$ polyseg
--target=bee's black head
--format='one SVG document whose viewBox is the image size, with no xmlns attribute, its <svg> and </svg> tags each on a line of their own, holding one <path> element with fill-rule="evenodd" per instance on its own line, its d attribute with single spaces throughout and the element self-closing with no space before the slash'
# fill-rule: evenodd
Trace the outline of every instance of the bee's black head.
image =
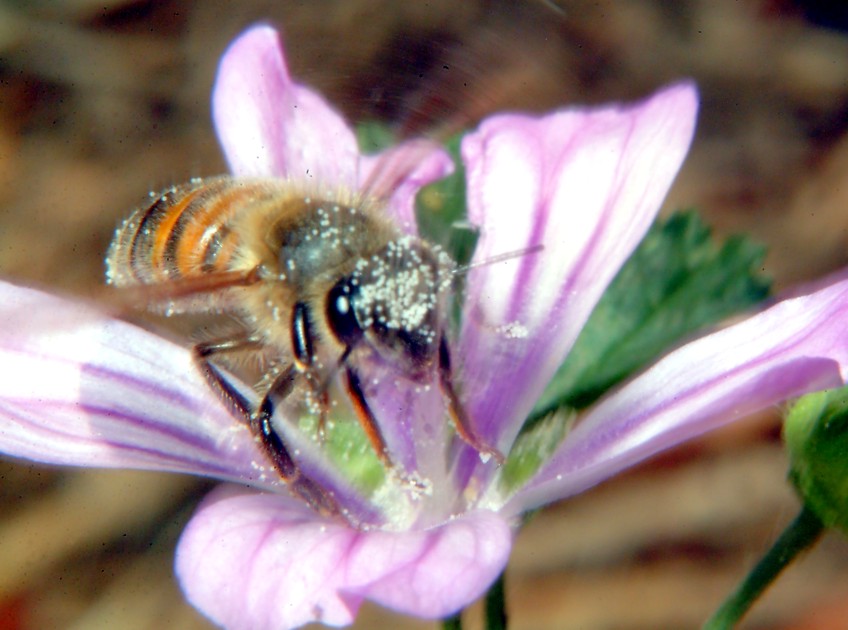
<svg viewBox="0 0 848 630">
<path fill-rule="evenodd" d="M 326 306 L 327 318 L 333 333 L 340 342 L 349 347 L 363 343 L 371 347 L 379 357 L 394 364 L 412 379 L 424 378 L 437 354 L 438 341 L 443 325 L 443 298 L 442 262 L 418 241 L 410 237 L 391 242 L 384 250 L 371 257 L 359 261 L 353 274 L 338 281 L 328 294 Z"/>
</svg>

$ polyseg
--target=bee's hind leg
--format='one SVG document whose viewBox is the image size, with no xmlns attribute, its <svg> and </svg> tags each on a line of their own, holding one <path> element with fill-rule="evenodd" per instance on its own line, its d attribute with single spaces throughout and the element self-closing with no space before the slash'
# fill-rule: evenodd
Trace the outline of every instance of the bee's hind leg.
<svg viewBox="0 0 848 630">
<path fill-rule="evenodd" d="M 194 347 L 193 354 L 196 363 L 209 384 L 230 407 L 233 412 L 243 418 L 260 443 L 282 478 L 294 493 L 324 515 L 334 515 L 340 512 L 339 506 L 325 490 L 303 474 L 272 422 L 276 406 L 290 394 L 298 374 L 294 365 L 290 365 L 275 376 L 258 406 L 254 407 L 242 394 L 238 392 L 209 358 L 216 354 L 241 351 L 261 347 L 260 341 L 251 337 L 239 337 L 231 339 L 200 343 Z"/>
</svg>

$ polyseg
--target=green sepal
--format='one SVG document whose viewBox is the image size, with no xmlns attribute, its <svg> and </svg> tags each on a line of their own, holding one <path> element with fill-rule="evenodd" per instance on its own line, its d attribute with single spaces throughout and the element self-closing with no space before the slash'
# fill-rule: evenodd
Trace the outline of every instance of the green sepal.
<svg viewBox="0 0 848 630">
<path fill-rule="evenodd" d="M 806 506 L 815 512 L 825 525 L 848 534 L 848 386 L 843 388 L 806 395 L 797 401 L 788 412 L 783 428 L 784 438 L 790 457 L 790 478 Z"/>
<path fill-rule="evenodd" d="M 568 432 L 576 418 L 576 414 L 567 412 L 563 409 L 535 422 L 520 433 L 505 462 L 499 472 L 499 486 L 505 496 L 509 496 L 528 481 L 550 457 Z"/>
<path fill-rule="evenodd" d="M 367 436 L 356 418 L 346 414 L 334 413 L 326 424 L 323 439 L 323 448 L 328 457 L 342 474 L 354 486 L 369 496 L 386 480 L 385 468 L 377 456 Z M 318 417 L 313 414 L 305 414 L 300 418 L 299 429 L 314 440 L 319 442 L 318 431 Z"/>
</svg>

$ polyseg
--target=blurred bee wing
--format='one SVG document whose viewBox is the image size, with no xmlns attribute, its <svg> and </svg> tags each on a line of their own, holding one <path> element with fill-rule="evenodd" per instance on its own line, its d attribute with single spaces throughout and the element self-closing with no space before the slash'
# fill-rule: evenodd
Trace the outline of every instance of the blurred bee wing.
<svg viewBox="0 0 848 630">
<path fill-rule="evenodd" d="M 248 271 L 224 271 L 207 273 L 203 275 L 180 278 L 161 283 L 131 285 L 122 287 L 107 286 L 101 289 L 98 301 L 112 308 L 116 313 L 143 310 L 164 314 L 208 312 L 212 305 L 220 310 L 226 310 L 228 305 L 227 293 L 229 289 L 248 287 L 260 281 L 259 273 L 255 269 Z"/>
</svg>

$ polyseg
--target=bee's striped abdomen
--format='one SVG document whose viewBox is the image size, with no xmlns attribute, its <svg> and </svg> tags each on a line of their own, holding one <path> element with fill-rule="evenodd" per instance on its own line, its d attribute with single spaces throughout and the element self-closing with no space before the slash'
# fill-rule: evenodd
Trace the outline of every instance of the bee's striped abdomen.
<svg viewBox="0 0 848 630">
<path fill-rule="evenodd" d="M 138 208 L 117 231 L 107 258 L 108 281 L 117 286 L 163 283 L 184 278 L 191 278 L 217 271 L 231 271 L 235 253 L 239 246 L 237 235 L 228 224 L 236 213 L 261 200 L 255 187 L 235 185 L 230 177 L 203 181 L 196 180 L 188 185 L 171 189 L 159 196 L 151 205 Z"/>
</svg>

